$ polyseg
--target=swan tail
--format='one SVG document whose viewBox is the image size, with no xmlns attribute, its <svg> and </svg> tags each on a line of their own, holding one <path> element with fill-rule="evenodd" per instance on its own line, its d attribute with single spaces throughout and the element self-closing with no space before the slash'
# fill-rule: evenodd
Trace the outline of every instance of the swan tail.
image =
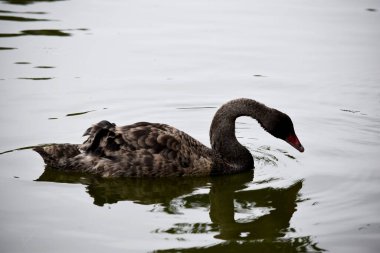
<svg viewBox="0 0 380 253">
<path fill-rule="evenodd" d="M 79 149 L 79 145 L 75 144 L 46 144 L 48 145 L 43 145 L 33 148 L 33 150 L 40 154 L 44 161 L 47 166 L 59 169 L 63 169 L 68 166 L 67 165 L 67 161 L 68 161 L 81 153 Z"/>
</svg>

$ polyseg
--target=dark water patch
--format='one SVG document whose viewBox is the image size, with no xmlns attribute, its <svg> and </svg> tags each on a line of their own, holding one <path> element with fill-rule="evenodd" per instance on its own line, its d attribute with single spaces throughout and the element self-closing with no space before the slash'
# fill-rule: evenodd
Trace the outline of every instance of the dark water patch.
<svg viewBox="0 0 380 253">
<path fill-rule="evenodd" d="M 204 234 L 212 232 L 217 232 L 218 230 L 218 226 L 211 223 L 196 223 L 192 224 L 188 223 L 175 223 L 172 228 L 166 229 L 158 229 L 151 232 L 155 233 L 159 233 L 178 234 Z"/>
<path fill-rule="evenodd" d="M 24 65 L 31 64 L 30 62 L 15 62 L 14 64 Z"/>
<path fill-rule="evenodd" d="M 158 204 L 162 206 L 162 211 L 169 214 L 173 214 L 173 207 L 179 203 L 172 200 L 181 196 L 186 195 L 201 187 L 205 187 L 210 180 L 207 178 L 182 178 L 179 181 L 178 178 L 159 178 L 155 179 L 149 178 L 118 178 L 112 179 L 102 178 L 95 176 L 78 172 L 68 172 L 60 171 L 50 167 L 46 167 L 42 175 L 35 181 L 40 181 L 62 183 L 71 183 L 87 185 L 87 192 L 94 200 L 94 204 L 98 206 L 103 206 L 106 204 L 114 204 L 121 201 L 131 201 L 138 204 L 145 205 L 149 205 Z M 175 207 L 177 209 L 181 207 Z"/>
<path fill-rule="evenodd" d="M 209 195 L 210 215 L 211 223 L 176 223 L 171 228 L 163 230 L 158 229 L 152 232 L 184 235 L 185 234 L 202 234 L 217 233 L 214 237 L 225 241 L 215 245 L 204 247 L 168 249 L 153 251 L 157 252 L 253 252 L 255 248 L 260 252 L 323 252 L 324 250 L 317 246 L 319 244 L 314 242 L 310 236 L 300 237 L 289 237 L 288 233 L 296 232 L 295 228 L 290 227 L 290 220 L 296 210 L 301 188 L 303 183 L 299 181 L 288 187 L 279 189 L 270 188 L 259 189 L 255 190 L 239 191 L 239 189 L 244 188 L 246 183 L 251 181 L 249 176 L 241 174 L 230 177 L 213 178 Z M 254 215 L 250 219 L 246 219 L 242 222 L 235 219 L 236 212 L 246 213 L 259 208 L 268 208 L 269 212 L 263 215 Z M 230 247 L 230 250 L 225 250 Z"/>
<path fill-rule="evenodd" d="M 14 50 L 18 48 L 8 47 L 0 47 L 0 50 Z"/>
<path fill-rule="evenodd" d="M 41 19 L 29 18 L 14 16 L 8 16 L 0 15 L 0 20 L 5 21 L 9 21 L 24 22 L 28 22 L 45 21 L 50 21 L 52 20 L 45 19 Z"/>
<path fill-rule="evenodd" d="M 340 109 L 341 111 L 350 113 L 354 114 L 358 114 L 363 116 L 367 116 L 367 114 L 362 112 L 358 110 L 344 109 Z"/>
<path fill-rule="evenodd" d="M 377 12 L 377 9 L 373 8 L 367 8 L 366 10 L 370 12 Z"/>
<path fill-rule="evenodd" d="M 259 74 L 256 74 L 252 76 L 256 77 L 266 77 L 266 76 Z"/>
<path fill-rule="evenodd" d="M 66 118 L 67 117 L 77 116 L 85 114 L 96 111 L 94 110 L 89 110 L 91 111 L 78 112 L 66 114 Z"/>
<path fill-rule="evenodd" d="M 281 149 L 276 149 L 272 150 L 269 146 L 261 146 L 258 148 L 252 149 L 248 149 L 251 151 L 254 158 L 258 163 L 261 166 L 268 166 L 266 165 L 274 166 L 278 166 L 278 162 L 282 160 L 280 157 L 284 156 L 284 157 L 297 161 L 297 158 L 286 151 Z M 252 146 L 254 145 L 253 143 Z"/>
<path fill-rule="evenodd" d="M 63 37 L 67 36 L 71 36 L 71 34 L 66 32 L 61 31 L 63 30 L 53 29 L 46 29 L 44 30 L 27 30 L 21 31 L 21 33 L 27 35 L 44 36 L 59 36 Z"/>
<path fill-rule="evenodd" d="M 293 160 L 297 159 L 295 157 L 289 154 L 283 154 L 289 158 L 293 159 Z"/>
<path fill-rule="evenodd" d="M 0 37 L 11 37 L 30 36 L 50 36 L 67 37 L 72 36 L 72 34 L 65 31 L 88 31 L 88 29 L 84 28 L 80 28 L 78 29 L 67 29 L 63 30 L 53 29 L 31 30 L 24 30 L 19 33 L 4 33 L 0 34 Z"/>
<path fill-rule="evenodd" d="M 275 178 L 274 177 L 267 179 L 258 181 L 254 181 L 255 184 L 266 184 L 276 181 L 277 181 L 281 178 Z"/>
<path fill-rule="evenodd" d="M 53 66 L 35 66 L 34 68 L 47 69 L 51 69 L 56 67 Z"/>
<path fill-rule="evenodd" d="M 255 160 L 256 161 L 265 165 L 277 166 L 277 163 L 279 160 L 275 154 L 270 153 L 271 149 L 269 146 L 260 146 L 259 148 L 255 149 L 250 149 Z"/>
<path fill-rule="evenodd" d="M 12 37 L 27 36 L 31 35 L 36 36 L 53 36 L 66 37 L 71 36 L 71 34 L 57 29 L 45 29 L 41 30 L 26 30 L 22 31 L 19 33 L 14 33 L 0 34 L 0 37 Z"/>
<path fill-rule="evenodd" d="M 50 80 L 55 78 L 53 77 L 37 77 L 31 78 L 25 77 L 21 77 L 17 79 L 24 80 L 28 80 L 39 81 Z"/>
<path fill-rule="evenodd" d="M 69 113 L 64 116 L 69 117 L 78 116 L 83 115 L 88 113 L 98 111 L 96 110 L 91 110 L 87 111 L 79 112 Z M 55 120 L 60 118 L 57 117 L 49 117 L 48 119 L 51 120 Z M 104 110 L 109 109 L 107 108 L 101 108 Z"/>
<path fill-rule="evenodd" d="M 290 158 L 294 160 L 296 160 L 296 157 L 295 157 L 291 155 L 285 150 L 279 149 L 277 149 L 275 150 L 281 153 L 287 157 Z"/>
<path fill-rule="evenodd" d="M 64 1 L 62 0 L 3 0 L 1 1 L 5 2 L 9 4 L 20 5 L 27 5 L 40 2 L 49 2 Z"/>
<path fill-rule="evenodd" d="M 356 110 L 344 109 L 339 109 L 344 112 L 349 112 L 355 114 L 355 113 L 359 113 L 361 111 Z"/>
</svg>

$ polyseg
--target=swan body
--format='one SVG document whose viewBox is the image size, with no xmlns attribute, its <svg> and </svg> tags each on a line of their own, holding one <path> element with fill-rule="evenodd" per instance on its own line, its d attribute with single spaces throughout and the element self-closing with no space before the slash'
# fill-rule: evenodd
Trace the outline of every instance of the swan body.
<svg viewBox="0 0 380 253">
<path fill-rule="evenodd" d="M 42 156 L 47 166 L 60 170 L 69 171 L 76 171 L 98 175 L 104 177 L 155 177 L 178 176 L 206 176 L 236 173 L 254 169 L 254 162 L 251 153 L 237 141 L 235 134 L 235 119 L 241 116 L 249 116 L 257 120 L 265 130 L 274 136 L 283 139 L 301 152 L 305 151 L 295 133 L 291 119 L 285 114 L 275 109 L 270 108 L 252 99 L 241 98 L 230 101 L 225 104 L 216 112 L 210 128 L 210 135 L 211 149 L 187 134 L 169 125 L 155 123 L 141 122 L 125 126 L 118 126 L 107 121 L 102 121 L 89 128 L 83 135 L 89 138 L 82 144 L 51 144 L 38 146 L 33 149 Z"/>
</svg>

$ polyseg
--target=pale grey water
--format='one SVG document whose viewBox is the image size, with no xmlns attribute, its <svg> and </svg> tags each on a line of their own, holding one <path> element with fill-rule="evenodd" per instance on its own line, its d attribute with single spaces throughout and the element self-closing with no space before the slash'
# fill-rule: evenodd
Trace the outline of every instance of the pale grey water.
<svg viewBox="0 0 380 253">
<path fill-rule="evenodd" d="M 98 182 L 97 179 L 44 173 L 43 160 L 30 149 L 0 154 L 0 252 L 145 252 L 170 249 L 187 252 L 211 251 L 268 252 L 319 252 L 325 250 L 332 252 L 380 252 L 380 246 L 380 148 L 380 1 L 327 0 L 315 1 L 184 1 L 170 0 L 116 1 L 83 0 L 77 1 L 0 1 L 0 152 L 43 143 L 58 142 L 80 143 L 83 131 L 93 123 L 106 119 L 121 125 L 141 121 L 164 122 L 183 130 L 208 145 L 208 128 L 216 108 L 229 99 L 240 97 L 253 98 L 288 113 L 292 118 L 298 135 L 306 150 L 302 154 L 264 132 L 255 121 L 244 118 L 237 123 L 239 139 L 258 157 L 253 179 L 248 175 L 218 179 L 155 181 Z M 66 116 L 77 112 L 89 112 L 81 115 Z"/>
</svg>

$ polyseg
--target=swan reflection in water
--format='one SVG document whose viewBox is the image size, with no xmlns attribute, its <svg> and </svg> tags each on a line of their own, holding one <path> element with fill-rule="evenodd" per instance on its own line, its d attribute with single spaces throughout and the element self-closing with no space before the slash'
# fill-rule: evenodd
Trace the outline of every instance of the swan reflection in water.
<svg viewBox="0 0 380 253">
<path fill-rule="evenodd" d="M 288 252 L 320 252 L 324 251 L 313 242 L 309 236 L 299 237 L 290 237 L 286 235 L 296 230 L 290 227 L 290 220 L 297 207 L 297 203 L 302 201 L 299 191 L 302 187 L 302 181 L 298 181 L 287 187 L 283 188 L 264 187 L 267 182 L 253 182 L 253 172 L 218 177 L 184 178 L 161 178 L 157 179 L 141 178 L 127 178 L 107 179 L 80 173 L 68 173 L 49 168 L 46 168 L 44 172 L 36 181 L 43 181 L 65 183 L 78 183 L 86 185 L 88 194 L 94 199 L 94 204 L 100 206 L 117 203 L 119 201 L 132 201 L 139 204 L 161 206 L 158 210 L 170 214 L 180 214 L 185 209 L 207 208 L 209 211 L 211 223 L 177 223 L 168 229 L 156 229 L 154 233 L 166 233 L 178 235 L 215 233 L 215 238 L 225 240 L 222 243 L 208 247 L 181 249 L 158 250 L 157 252 L 196 252 L 200 251 L 213 252 L 228 248 L 235 251 L 256 249 L 262 252 L 284 250 Z M 205 189 L 210 188 L 210 192 L 199 191 L 200 188 Z M 258 189 L 247 189 L 253 184 Z M 237 216 L 244 216 L 240 220 Z"/>
</svg>

